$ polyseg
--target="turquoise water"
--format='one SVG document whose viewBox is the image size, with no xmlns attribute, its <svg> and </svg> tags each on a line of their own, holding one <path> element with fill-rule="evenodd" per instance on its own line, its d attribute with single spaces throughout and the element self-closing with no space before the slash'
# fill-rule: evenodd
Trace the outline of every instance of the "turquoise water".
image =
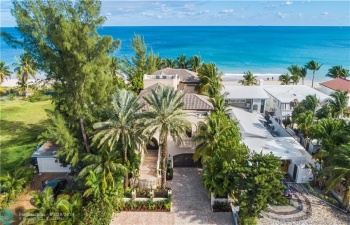
<svg viewBox="0 0 350 225">
<path fill-rule="evenodd" d="M 255 27 L 232 27 L 216 26 L 180 27 L 104 27 L 99 30 L 100 35 L 111 35 L 122 40 L 122 44 L 115 56 L 121 57 L 123 56 L 130 57 L 133 53 L 129 43 L 135 33 L 143 35 L 149 50 L 151 49 L 161 57 L 174 58 L 184 53 L 188 58 L 193 55 L 200 55 L 205 62 L 213 62 L 225 73 L 236 73 L 240 74 L 247 70 L 250 70 L 257 74 L 262 73 L 280 74 L 286 72 L 286 68 L 293 64 L 303 65 L 309 61 L 314 60 L 323 64 L 321 68 L 316 74 L 315 81 L 321 81 L 326 80 L 325 75 L 331 66 L 340 65 L 348 69 L 350 68 L 350 27 L 280 27 L 276 26 L 272 27 L 261 26 Z M 8 64 L 15 62 L 15 56 L 21 55 L 22 50 L 13 49 L 8 46 L 1 40 L 1 60 L 3 60 Z M 18 37 L 19 36 L 14 28 L 0 28 Z"/>
</svg>

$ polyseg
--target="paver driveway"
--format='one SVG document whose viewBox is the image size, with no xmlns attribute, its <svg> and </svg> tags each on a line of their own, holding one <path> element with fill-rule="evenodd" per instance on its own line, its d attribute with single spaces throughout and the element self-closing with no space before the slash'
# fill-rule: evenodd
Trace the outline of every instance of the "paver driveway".
<svg viewBox="0 0 350 225">
<path fill-rule="evenodd" d="M 169 225 L 206 224 L 216 224 L 221 225 L 232 224 L 231 215 L 230 213 L 215 213 L 211 212 L 209 196 L 201 184 L 201 169 L 195 168 L 174 168 L 174 179 L 168 182 L 168 186 L 172 188 L 173 192 L 173 203 L 171 212 L 166 213 L 164 212 L 122 212 L 116 215 L 115 219 L 111 223 L 111 225 L 140 225 L 144 224 L 151 225 Z"/>
</svg>

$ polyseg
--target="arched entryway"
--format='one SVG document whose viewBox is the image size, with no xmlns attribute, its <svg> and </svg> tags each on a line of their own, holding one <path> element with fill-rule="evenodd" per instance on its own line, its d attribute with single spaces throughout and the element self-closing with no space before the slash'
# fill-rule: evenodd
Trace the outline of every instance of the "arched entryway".
<svg viewBox="0 0 350 225">
<path fill-rule="evenodd" d="M 151 140 L 151 143 L 149 143 L 146 145 L 146 149 L 149 150 L 157 150 L 159 149 L 159 145 L 157 139 L 153 137 Z"/>
<path fill-rule="evenodd" d="M 193 158 L 193 154 L 189 153 L 184 153 L 186 154 L 180 154 L 173 156 L 173 167 L 201 167 L 201 163 L 199 162 L 202 160 L 198 160 L 198 162 L 194 162 Z"/>
</svg>

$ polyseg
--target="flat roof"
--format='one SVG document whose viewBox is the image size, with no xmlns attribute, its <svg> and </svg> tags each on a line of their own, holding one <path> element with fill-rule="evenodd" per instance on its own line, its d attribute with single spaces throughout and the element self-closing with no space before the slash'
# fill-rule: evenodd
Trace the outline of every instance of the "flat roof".
<svg viewBox="0 0 350 225">
<path fill-rule="evenodd" d="M 306 96 L 311 95 L 316 95 L 317 98 L 319 102 L 324 102 L 325 100 L 330 98 L 331 97 L 314 89 L 305 85 L 266 85 L 265 87 L 264 85 L 264 90 L 277 99 L 281 102 L 284 103 L 289 103 L 295 100 L 296 99 L 300 102 L 306 98 Z"/>
<path fill-rule="evenodd" d="M 242 140 L 245 145 L 252 151 L 259 153 L 262 151 L 265 154 L 272 153 L 276 156 L 284 160 L 290 160 L 294 159 L 299 160 L 303 159 L 303 152 L 305 152 L 304 148 L 292 137 L 273 137 L 269 131 L 264 127 L 262 121 L 266 121 L 260 113 L 251 113 L 243 109 L 235 107 L 231 107 L 232 111 L 232 118 L 237 120 L 239 124 L 240 131 L 242 134 Z"/>
<path fill-rule="evenodd" d="M 221 94 L 228 93 L 228 95 L 224 98 L 231 99 L 267 99 L 269 98 L 268 94 L 264 91 L 263 86 L 226 86 L 221 90 Z"/>
<path fill-rule="evenodd" d="M 32 157 L 41 158 L 50 158 L 54 157 L 54 156 L 58 150 L 61 146 L 53 143 L 54 142 L 45 142 L 40 148 L 36 150 L 32 156 Z"/>
</svg>

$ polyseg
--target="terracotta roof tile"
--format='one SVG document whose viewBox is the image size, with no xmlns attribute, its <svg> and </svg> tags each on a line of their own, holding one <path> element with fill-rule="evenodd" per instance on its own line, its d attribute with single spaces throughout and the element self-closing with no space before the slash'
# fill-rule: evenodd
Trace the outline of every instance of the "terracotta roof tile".
<svg viewBox="0 0 350 225">
<path fill-rule="evenodd" d="M 348 80 L 340 78 L 336 78 L 332 80 L 330 80 L 319 84 L 321 85 L 331 89 L 334 90 L 348 91 L 350 94 L 350 80 Z"/>
</svg>

